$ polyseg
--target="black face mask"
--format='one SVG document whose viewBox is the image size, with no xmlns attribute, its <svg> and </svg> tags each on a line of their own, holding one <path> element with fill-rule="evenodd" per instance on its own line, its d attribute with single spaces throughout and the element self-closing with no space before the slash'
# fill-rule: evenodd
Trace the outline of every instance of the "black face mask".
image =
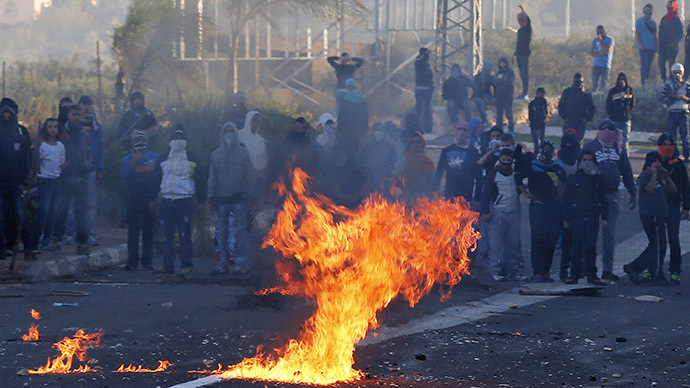
<svg viewBox="0 0 690 388">
<path fill-rule="evenodd" d="M 499 161 L 499 164 L 504 167 L 512 167 L 513 162 L 507 162 Z"/>
<path fill-rule="evenodd" d="M 584 82 L 580 80 L 578 80 L 573 83 L 574 86 L 580 89 L 584 89 Z"/>
<path fill-rule="evenodd" d="M 5 118 L 0 116 L 0 129 L 3 130 L 15 130 L 17 126 L 15 117 Z"/>
</svg>

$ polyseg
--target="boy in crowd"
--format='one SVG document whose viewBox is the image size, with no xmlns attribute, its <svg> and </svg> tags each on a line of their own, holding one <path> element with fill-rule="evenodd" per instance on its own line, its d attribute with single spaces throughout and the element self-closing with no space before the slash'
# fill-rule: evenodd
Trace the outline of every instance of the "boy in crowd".
<svg viewBox="0 0 690 388">
<path fill-rule="evenodd" d="M 534 144 L 534 153 L 539 155 L 541 143 L 543 142 L 545 133 L 545 121 L 548 114 L 548 105 L 546 99 L 544 98 L 545 94 L 545 89 L 541 87 L 537 88 L 535 98 L 529 103 L 528 110 L 530 126 L 530 129 Z"/>
</svg>

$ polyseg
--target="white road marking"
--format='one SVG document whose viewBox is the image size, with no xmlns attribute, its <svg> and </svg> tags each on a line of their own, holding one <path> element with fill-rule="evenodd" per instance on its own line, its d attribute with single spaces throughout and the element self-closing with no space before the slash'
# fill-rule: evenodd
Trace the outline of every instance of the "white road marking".
<svg viewBox="0 0 690 388">
<path fill-rule="evenodd" d="M 432 315 L 413 320 L 403 325 L 393 327 L 381 326 L 375 331 L 379 334 L 375 336 L 371 333 L 356 346 L 360 347 L 371 345 L 402 336 L 416 334 L 431 330 L 440 330 L 483 319 L 509 310 L 511 305 L 522 307 L 561 297 L 551 295 L 527 296 L 519 295 L 518 290 L 523 289 L 536 289 L 553 291 L 566 290 L 583 286 L 583 284 L 571 286 L 557 283 L 549 284 L 543 284 L 525 283 L 519 287 L 476 301 L 468 302 L 462 305 L 451 306 Z M 614 262 L 614 273 L 623 274 L 622 267 L 640 254 L 647 245 L 647 239 L 645 233 L 639 233 L 616 245 L 615 249 L 617 261 Z M 211 385 L 223 380 L 217 376 L 210 376 L 176 385 L 169 388 L 196 388 Z M 686 236 L 690 236 L 690 222 L 682 221 L 680 229 L 682 255 L 689 251 L 690 241 L 684 241 Z M 601 256 L 597 259 L 600 263 Z M 625 227 L 622 223 L 619 227 Z"/>
</svg>

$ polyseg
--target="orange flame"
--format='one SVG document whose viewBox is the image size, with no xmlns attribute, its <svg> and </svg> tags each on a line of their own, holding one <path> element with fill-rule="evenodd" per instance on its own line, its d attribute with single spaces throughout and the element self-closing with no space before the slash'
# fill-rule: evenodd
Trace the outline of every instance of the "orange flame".
<svg viewBox="0 0 690 388">
<path fill-rule="evenodd" d="M 175 365 L 167 361 L 159 361 L 159 366 L 155 369 L 150 369 L 144 368 L 140 365 L 136 367 L 131 364 L 126 367 L 122 364 L 118 369 L 113 372 L 118 373 L 155 373 L 165 371 L 169 366 Z"/>
<path fill-rule="evenodd" d="M 76 356 L 79 361 L 87 361 L 86 350 L 90 346 L 99 344 L 104 333 L 101 329 L 97 333 L 87 334 L 81 329 L 75 333 L 74 338 L 66 337 L 53 345 L 61 352 L 61 355 L 52 360 L 49 357 L 46 365 L 35 370 L 29 370 L 28 373 L 33 374 L 56 374 L 83 373 L 94 371 L 88 364 L 80 366 L 76 369 L 72 369 L 73 357 Z"/>
<path fill-rule="evenodd" d="M 41 320 L 42 317 L 41 316 L 39 312 L 32 308 L 30 312 L 32 317 L 36 320 Z"/>
<path fill-rule="evenodd" d="M 41 325 L 34 324 L 33 323 L 29 329 L 29 334 L 22 335 L 21 339 L 26 342 L 33 341 L 38 341 L 39 339 L 39 334 L 38 327 Z"/>
<path fill-rule="evenodd" d="M 356 211 L 335 205 L 329 198 L 310 192 L 308 174 L 298 169 L 293 172 L 291 191 L 282 182 L 277 185 L 280 194 L 285 197 L 283 208 L 264 242 L 264 247 L 271 246 L 286 258 L 276 264 L 281 286 L 269 291 L 298 295 L 314 300 L 317 307 L 313 316 L 303 325 L 299 339 L 292 339 L 273 354 L 258 353 L 255 357 L 245 359 L 222 373 L 222 378 L 242 378 L 323 385 L 360 379 L 363 373 L 352 368 L 355 344 L 365 337 L 368 330 L 378 327 L 376 314 L 400 294 L 413 306 L 437 283 L 441 283 L 442 300 L 448 299 L 453 286 L 461 281 L 462 275 L 469 274 L 467 251 L 474 248 L 479 235 L 472 226 L 478 215 L 470 211 L 464 203 L 439 199 L 419 199 L 413 208 L 399 202 L 390 202 L 379 195 L 371 195 Z"/>
</svg>

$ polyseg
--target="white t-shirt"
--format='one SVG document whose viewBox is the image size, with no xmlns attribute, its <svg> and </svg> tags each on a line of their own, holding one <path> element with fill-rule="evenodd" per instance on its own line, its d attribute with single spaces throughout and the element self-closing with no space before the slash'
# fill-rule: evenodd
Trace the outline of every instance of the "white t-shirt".
<svg viewBox="0 0 690 388">
<path fill-rule="evenodd" d="M 45 178 L 52 179 L 59 178 L 61 174 L 61 167 L 59 167 L 65 163 L 65 149 L 63 144 L 59 141 L 54 145 L 50 145 L 45 142 L 41 142 L 39 149 L 39 158 L 40 172 L 38 175 L 39 178 Z"/>
</svg>

